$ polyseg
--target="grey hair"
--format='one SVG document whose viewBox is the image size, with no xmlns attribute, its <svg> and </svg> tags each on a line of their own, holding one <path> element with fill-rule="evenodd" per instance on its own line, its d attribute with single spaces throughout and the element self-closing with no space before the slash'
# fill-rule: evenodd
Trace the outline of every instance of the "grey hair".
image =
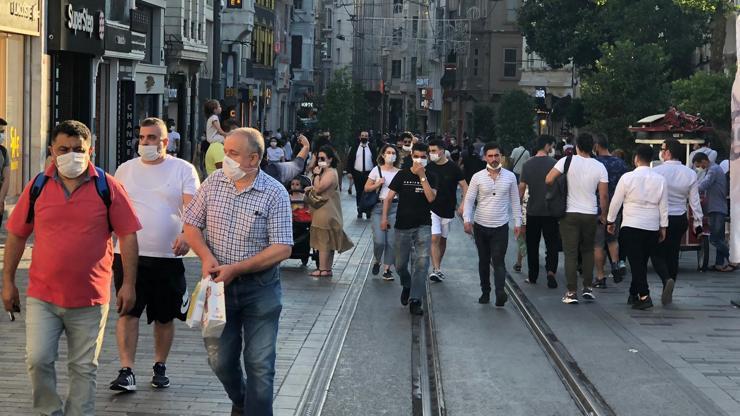
<svg viewBox="0 0 740 416">
<path fill-rule="evenodd" d="M 265 144 L 264 139 L 261 133 L 257 130 L 253 128 L 247 127 L 242 127 L 230 131 L 227 135 L 227 137 L 235 135 L 241 136 L 247 139 L 246 141 L 247 147 L 249 151 L 254 152 L 258 154 L 260 159 L 262 159 L 264 155 L 265 149 Z"/>
</svg>

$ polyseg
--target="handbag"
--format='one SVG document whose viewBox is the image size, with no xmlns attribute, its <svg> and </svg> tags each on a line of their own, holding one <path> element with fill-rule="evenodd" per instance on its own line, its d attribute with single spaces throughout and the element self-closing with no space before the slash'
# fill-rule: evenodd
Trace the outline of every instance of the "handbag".
<svg viewBox="0 0 740 416">
<path fill-rule="evenodd" d="M 553 184 L 549 186 L 545 196 L 545 200 L 548 211 L 551 216 L 558 218 L 564 217 L 567 209 L 567 197 L 568 193 L 567 176 L 572 159 L 572 155 L 567 157 L 564 166 L 564 172 L 556 178 Z"/>
<path fill-rule="evenodd" d="M 359 204 L 359 209 L 366 212 L 372 210 L 379 201 L 379 194 L 382 186 L 373 192 L 363 192 L 360 199 Z M 382 178 L 382 172 L 380 166 L 377 167 L 379 174 L 380 178 Z"/>
<path fill-rule="evenodd" d="M 321 196 L 313 189 L 311 189 L 305 194 L 304 201 L 310 208 L 314 209 L 318 209 L 322 207 L 329 200 Z"/>
</svg>

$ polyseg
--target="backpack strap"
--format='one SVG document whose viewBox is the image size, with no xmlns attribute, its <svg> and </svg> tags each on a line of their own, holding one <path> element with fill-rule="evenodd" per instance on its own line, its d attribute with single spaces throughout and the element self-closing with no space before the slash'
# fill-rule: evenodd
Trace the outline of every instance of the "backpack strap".
<svg viewBox="0 0 740 416">
<path fill-rule="evenodd" d="M 566 160 L 564 166 L 564 170 L 563 174 L 566 176 L 569 170 L 569 167 L 571 163 L 573 155 L 570 155 L 566 157 Z"/>
<path fill-rule="evenodd" d="M 112 225 L 110 219 L 110 207 L 112 203 L 110 190 L 105 171 L 102 168 L 95 166 L 95 169 L 98 175 L 95 180 L 95 184 L 96 190 L 105 205 L 106 209 L 106 214 L 110 232 L 113 231 Z"/>
<path fill-rule="evenodd" d="M 44 174 L 44 172 L 40 172 L 35 178 L 32 185 L 29 196 L 29 207 L 26 220 L 26 224 L 30 224 L 34 221 L 35 207 L 35 203 L 39 196 L 49 177 Z"/>
</svg>

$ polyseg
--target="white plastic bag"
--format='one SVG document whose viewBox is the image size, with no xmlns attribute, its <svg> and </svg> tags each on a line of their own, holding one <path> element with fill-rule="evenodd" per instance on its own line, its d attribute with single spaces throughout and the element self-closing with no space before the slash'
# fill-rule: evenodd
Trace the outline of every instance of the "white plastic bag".
<svg viewBox="0 0 740 416">
<path fill-rule="evenodd" d="M 205 291 L 205 301 L 202 316 L 202 336 L 205 338 L 217 338 L 221 336 L 226 323 L 225 297 L 224 288 L 224 282 L 217 283 L 209 279 L 207 282 L 207 288 Z"/>
<path fill-rule="evenodd" d="M 206 290 L 208 287 L 211 280 L 210 276 L 205 276 L 202 280 L 197 283 L 191 296 L 190 305 L 186 317 L 186 324 L 191 328 L 200 328 L 203 317 L 204 306 L 206 299 Z"/>
</svg>

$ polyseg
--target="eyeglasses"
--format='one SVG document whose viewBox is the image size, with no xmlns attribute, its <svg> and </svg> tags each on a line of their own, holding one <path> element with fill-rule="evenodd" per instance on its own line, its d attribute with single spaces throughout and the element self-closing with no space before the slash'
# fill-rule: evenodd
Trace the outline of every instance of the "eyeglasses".
<svg viewBox="0 0 740 416">
<path fill-rule="evenodd" d="M 318 160 L 321 161 L 325 161 L 328 159 L 324 157 L 318 157 Z"/>
</svg>

